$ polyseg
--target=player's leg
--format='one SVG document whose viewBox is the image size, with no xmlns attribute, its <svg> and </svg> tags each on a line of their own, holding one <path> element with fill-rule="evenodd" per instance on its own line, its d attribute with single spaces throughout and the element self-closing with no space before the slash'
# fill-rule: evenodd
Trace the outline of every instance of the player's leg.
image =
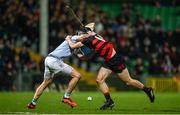
<svg viewBox="0 0 180 115">
<path fill-rule="evenodd" d="M 43 92 L 48 86 L 52 81 L 53 79 L 54 74 L 47 74 L 46 68 L 45 70 L 44 79 L 42 83 L 40 84 L 36 90 L 36 91 L 31 102 L 32 103 L 29 103 L 27 107 L 30 109 L 35 109 L 38 99 L 39 99 Z"/>
<path fill-rule="evenodd" d="M 43 79 L 45 80 L 41 83 L 42 84 L 37 87 L 39 88 L 37 88 L 31 103 L 28 104 L 28 108 L 31 109 L 35 109 L 35 107 L 37 103 L 38 100 L 47 86 L 52 82 L 52 78 L 48 79 Z"/>
<path fill-rule="evenodd" d="M 42 94 L 44 90 L 48 87 L 51 82 L 52 84 L 52 78 L 48 78 L 50 79 L 44 79 L 44 80 L 38 88 L 37 88 L 35 93 L 33 99 L 37 100 Z"/>
<path fill-rule="evenodd" d="M 127 85 L 131 85 L 140 89 L 143 89 L 144 87 L 144 85 L 140 82 L 137 80 L 131 78 L 127 69 L 125 69 L 120 73 L 118 73 L 118 77 L 124 81 Z"/>
<path fill-rule="evenodd" d="M 106 83 L 105 81 L 106 79 L 112 72 L 111 70 L 103 67 L 101 67 L 98 73 L 98 75 L 96 81 L 99 87 L 99 88 L 104 95 L 106 100 L 105 104 L 99 109 L 107 109 L 108 107 L 112 108 L 114 105 L 113 99 L 112 101 L 109 91 L 109 88 Z"/>
<path fill-rule="evenodd" d="M 54 64 L 56 60 L 52 58 L 47 57 L 45 60 L 45 66 L 44 75 L 44 79 L 40 86 L 37 87 L 39 88 L 37 88 L 32 100 L 31 103 L 29 103 L 27 107 L 30 109 L 35 109 L 36 103 L 37 105 L 37 102 L 44 90 L 52 81 L 54 75 L 54 71 L 51 70 L 55 70 L 53 66 L 52 67 L 51 64 L 53 65 L 53 62 Z"/>
<path fill-rule="evenodd" d="M 105 79 L 110 75 L 112 71 L 103 67 L 101 67 L 98 73 L 96 80 L 97 83 L 99 88 L 103 94 L 104 94 L 106 99 L 108 100 L 110 98 L 106 98 L 106 94 L 109 94 L 109 89 L 106 83 L 105 84 Z"/>
<path fill-rule="evenodd" d="M 64 96 L 62 102 L 66 103 L 73 107 L 78 105 L 75 103 L 77 102 L 72 101 L 72 98 L 71 100 L 70 96 L 72 92 L 76 86 L 78 82 L 79 81 L 81 76 L 79 72 L 74 69 L 72 69 L 72 72 L 70 74 L 72 78 L 69 83 L 67 88 L 64 94 Z"/>
<path fill-rule="evenodd" d="M 80 74 L 77 70 L 73 69 L 72 70 L 72 71 L 70 75 L 71 75 L 72 79 L 70 81 L 66 90 L 66 92 L 64 96 L 65 98 L 69 98 L 70 95 L 67 94 L 66 96 L 66 93 L 71 93 L 73 91 L 77 84 L 80 79 L 81 75 Z"/>
<path fill-rule="evenodd" d="M 59 70 L 62 72 L 67 74 L 71 76 L 72 78 L 68 84 L 68 86 L 64 94 L 64 96 L 62 102 L 69 104 L 71 107 L 77 106 L 78 105 L 74 102 L 72 100 L 70 97 L 70 96 L 72 92 L 76 86 L 78 82 L 79 81 L 81 76 L 80 73 L 73 68 L 67 64 L 61 61 L 59 63 L 60 67 L 61 66 Z"/>
<path fill-rule="evenodd" d="M 139 81 L 131 78 L 129 73 L 127 69 L 127 68 L 122 71 L 122 72 L 117 74 L 119 78 L 125 82 L 126 82 L 127 85 L 131 85 L 144 91 L 148 96 L 151 102 L 154 102 L 155 97 L 154 96 L 153 89 L 149 87 L 144 86 L 144 84 L 143 84 Z"/>
</svg>

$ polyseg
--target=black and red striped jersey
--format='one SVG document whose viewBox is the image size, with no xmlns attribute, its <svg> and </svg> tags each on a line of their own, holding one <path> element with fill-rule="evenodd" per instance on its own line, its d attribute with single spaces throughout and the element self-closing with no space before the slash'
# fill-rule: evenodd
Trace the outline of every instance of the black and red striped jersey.
<svg viewBox="0 0 180 115">
<path fill-rule="evenodd" d="M 107 61 L 110 59 L 113 51 L 113 45 L 109 42 L 106 41 L 101 37 L 97 35 L 93 36 L 91 36 L 83 40 L 82 42 L 85 46 L 90 48 L 94 50 L 96 54 L 102 57 Z"/>
</svg>

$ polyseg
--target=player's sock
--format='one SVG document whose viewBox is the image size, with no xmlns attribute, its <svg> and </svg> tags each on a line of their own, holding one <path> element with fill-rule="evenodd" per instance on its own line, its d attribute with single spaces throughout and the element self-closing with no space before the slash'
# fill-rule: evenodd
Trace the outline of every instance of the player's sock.
<svg viewBox="0 0 180 115">
<path fill-rule="evenodd" d="M 142 90 L 145 92 L 147 92 L 149 88 L 145 86 L 144 87 Z"/>
<path fill-rule="evenodd" d="M 37 104 L 37 100 L 39 100 L 34 98 L 32 100 L 32 104 L 35 105 Z"/>
<path fill-rule="evenodd" d="M 69 92 L 65 92 L 64 94 L 64 98 L 70 98 L 71 93 Z"/>
<path fill-rule="evenodd" d="M 106 101 L 100 108 L 101 110 L 105 110 L 105 109 L 109 108 L 113 109 L 111 108 L 114 107 L 114 103 L 113 100 L 112 100 L 110 95 L 109 92 L 108 93 L 104 93 L 105 99 L 106 97 Z"/>
<path fill-rule="evenodd" d="M 106 99 L 106 101 L 112 100 L 110 95 L 108 91 L 107 93 L 104 93 L 104 95 Z"/>
</svg>

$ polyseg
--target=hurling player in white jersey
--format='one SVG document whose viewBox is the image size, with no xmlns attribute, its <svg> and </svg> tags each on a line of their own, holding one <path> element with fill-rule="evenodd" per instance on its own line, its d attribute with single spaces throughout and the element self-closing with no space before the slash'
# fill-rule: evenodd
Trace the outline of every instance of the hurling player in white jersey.
<svg viewBox="0 0 180 115">
<path fill-rule="evenodd" d="M 30 109 L 35 109 L 37 102 L 37 101 L 40 97 L 44 90 L 52 81 L 55 74 L 61 72 L 67 74 L 69 74 L 72 78 L 68 85 L 68 86 L 64 94 L 64 96 L 62 102 L 66 103 L 72 107 L 78 106 L 77 105 L 76 103 L 72 101 L 70 97 L 71 93 L 75 87 L 81 76 L 79 72 L 77 71 L 72 67 L 63 62 L 64 58 L 66 58 L 72 55 L 72 48 L 71 50 L 68 43 L 66 40 L 60 44 L 55 50 L 50 53 L 49 54 L 45 59 L 44 66 L 45 64 L 44 76 L 44 80 L 41 84 L 36 90 L 36 91 L 32 100 L 28 105 L 27 107 Z M 77 36 L 73 36 L 72 38 L 73 42 L 76 42 Z"/>
</svg>

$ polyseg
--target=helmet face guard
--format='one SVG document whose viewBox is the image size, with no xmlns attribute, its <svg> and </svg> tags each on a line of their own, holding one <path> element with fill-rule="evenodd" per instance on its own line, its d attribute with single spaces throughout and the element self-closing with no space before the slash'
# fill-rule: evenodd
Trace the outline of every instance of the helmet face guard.
<svg viewBox="0 0 180 115">
<path fill-rule="evenodd" d="M 77 35 L 86 34 L 87 34 L 87 32 L 91 31 L 91 29 L 87 27 L 84 27 L 84 28 L 77 31 Z"/>
</svg>

